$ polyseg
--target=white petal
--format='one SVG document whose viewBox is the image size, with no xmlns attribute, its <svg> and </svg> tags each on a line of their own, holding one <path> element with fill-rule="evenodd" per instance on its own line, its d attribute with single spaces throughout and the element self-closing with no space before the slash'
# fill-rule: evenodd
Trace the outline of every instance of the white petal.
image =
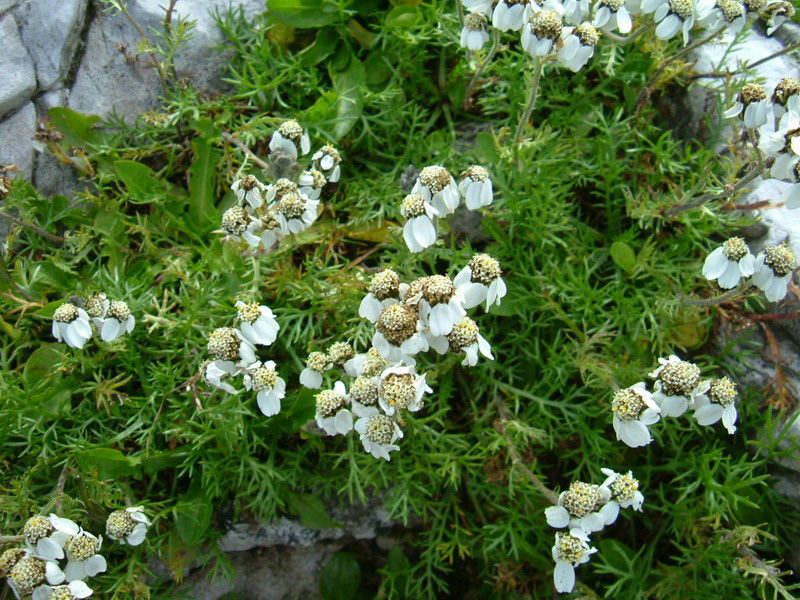
<svg viewBox="0 0 800 600">
<path fill-rule="evenodd" d="M 567 510 L 561 506 L 552 506 L 545 509 L 546 522 L 552 527 L 557 528 L 564 528 L 569 524 L 570 516 Z"/>
<path fill-rule="evenodd" d="M 705 260 L 702 273 L 705 278 L 711 280 L 716 279 L 722 275 L 730 262 L 724 254 L 724 248 L 720 246 L 711 253 Z"/>
<path fill-rule="evenodd" d="M 707 426 L 711 425 L 719 421 L 722 416 L 723 408 L 721 405 L 712 403 L 701 407 L 694 413 L 695 418 L 700 425 Z"/>
<path fill-rule="evenodd" d="M 65 581 L 65 574 L 59 567 L 55 562 L 48 561 L 45 566 L 46 578 L 48 582 L 53 585 L 59 584 Z"/>
<path fill-rule="evenodd" d="M 352 430 L 353 426 L 353 421 L 352 414 L 347 408 L 339 411 L 334 419 L 334 425 L 337 431 L 341 434 L 345 434 Z"/>
<path fill-rule="evenodd" d="M 575 582 L 575 575 L 574 568 L 571 563 L 563 560 L 558 560 L 554 572 L 554 582 L 556 590 L 560 593 L 568 593 L 573 590 Z"/>
<path fill-rule="evenodd" d="M 116 339 L 118 332 L 119 334 L 120 324 L 117 320 L 112 318 L 107 318 L 103 324 L 101 331 L 101 338 L 106 342 L 110 342 Z"/>
<path fill-rule="evenodd" d="M 143 523 L 138 523 L 134 528 L 134 530 L 127 536 L 125 541 L 131 546 L 135 546 L 139 545 L 144 541 L 146 534 L 147 530 L 147 526 Z"/>
<path fill-rule="evenodd" d="M 69 583 L 69 590 L 75 597 L 80 599 L 88 597 L 92 594 L 93 590 L 89 588 L 87 584 L 82 581 L 74 581 Z"/>
</svg>

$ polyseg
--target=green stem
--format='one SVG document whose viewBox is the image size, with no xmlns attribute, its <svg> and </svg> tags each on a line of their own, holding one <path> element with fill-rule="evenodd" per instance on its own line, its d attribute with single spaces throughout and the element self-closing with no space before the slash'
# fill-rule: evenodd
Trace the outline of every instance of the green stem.
<svg viewBox="0 0 800 600">
<path fill-rule="evenodd" d="M 708 306 L 717 305 L 727 301 L 731 300 L 741 294 L 750 284 L 741 283 L 739 286 L 719 296 L 705 299 L 696 299 L 685 297 L 682 298 L 683 302 L 690 305 L 701 306 Z"/>
<path fill-rule="evenodd" d="M 489 52 L 479 64 L 467 88 L 462 106 L 462 108 L 466 108 L 470 103 L 472 94 L 479 78 L 481 75 L 485 67 L 491 62 L 499 48 L 500 38 L 500 33 L 498 29 L 494 28 L 492 30 L 492 45 Z"/>
<path fill-rule="evenodd" d="M 540 82 L 543 69 L 543 60 L 539 58 L 534 58 L 534 72 L 529 95 L 528 102 L 522 115 L 515 133 L 515 142 L 519 145 L 523 140 L 524 129 L 529 120 L 537 100 Z"/>
</svg>

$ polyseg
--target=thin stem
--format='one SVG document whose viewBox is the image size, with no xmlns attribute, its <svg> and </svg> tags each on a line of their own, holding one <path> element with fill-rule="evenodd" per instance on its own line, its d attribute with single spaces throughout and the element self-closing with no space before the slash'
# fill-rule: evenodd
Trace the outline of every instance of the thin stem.
<svg viewBox="0 0 800 600">
<path fill-rule="evenodd" d="M 728 185 L 723 192 L 716 193 L 710 192 L 693 201 L 689 202 L 680 203 L 671 207 L 664 212 L 664 216 L 671 217 L 684 211 L 698 207 L 708 202 L 719 200 L 729 197 L 735 194 L 770 167 L 775 160 L 762 157 L 752 170 L 734 185 Z"/>
<path fill-rule="evenodd" d="M 505 423 L 509 421 L 507 411 L 505 405 L 501 399 L 497 396 L 496 401 L 501 417 L 498 423 L 498 429 L 508 446 L 513 465 L 519 468 L 545 497 L 555 505 L 558 501 L 558 495 L 544 484 L 527 466 L 522 460 L 517 450 L 505 428 Z"/>
<path fill-rule="evenodd" d="M 642 90 L 637 98 L 636 104 L 635 117 L 641 113 L 645 103 L 649 98 L 653 91 L 653 89 L 659 78 L 669 65 L 678 59 L 686 55 L 698 47 L 714 39 L 720 35 L 722 30 L 713 33 L 690 44 L 671 57 L 664 60 L 652 78 L 647 83 Z"/>
<path fill-rule="evenodd" d="M 65 242 L 65 238 L 52 234 L 37 226 L 12 216 L 10 214 L 0 211 L 0 218 L 4 218 L 13 222 L 21 226 L 32 230 L 54 241 L 63 243 Z"/>
<path fill-rule="evenodd" d="M 751 64 L 747 64 L 744 68 L 745 70 L 754 68 L 771 60 L 794 50 L 800 47 L 800 42 L 797 42 L 786 47 Z"/>
<path fill-rule="evenodd" d="M 230 134 L 226 132 L 222 132 L 222 137 L 236 146 L 252 159 L 255 164 L 259 165 L 263 169 L 269 169 L 269 164 L 262 160 L 257 156 L 242 142 Z"/>
<path fill-rule="evenodd" d="M 626 36 L 622 36 L 615 34 L 612 32 L 606 32 L 603 34 L 614 43 L 620 45 L 626 45 L 634 41 L 653 28 L 653 24 L 650 24 L 635 31 Z"/>
<path fill-rule="evenodd" d="M 462 106 L 462 108 L 466 108 L 471 102 L 471 97 L 478 80 L 486 66 L 491 62 L 499 48 L 500 40 L 500 33 L 498 29 L 494 28 L 492 30 L 492 45 L 489 52 L 479 64 L 467 88 Z"/>
<path fill-rule="evenodd" d="M 731 300 L 744 292 L 749 285 L 742 282 L 739 286 L 719 296 L 705 299 L 698 299 L 683 297 L 682 300 L 686 304 L 698 306 L 708 306 L 717 305 L 727 301 Z"/>
<path fill-rule="evenodd" d="M 457 10 L 459 21 L 460 26 L 463 28 L 464 24 L 464 11 L 461 0 L 456 0 Z"/>
<path fill-rule="evenodd" d="M 523 138 L 524 129 L 529 120 L 537 99 L 538 95 L 540 81 L 543 69 L 543 61 L 539 58 L 534 58 L 534 72 L 527 104 L 517 127 L 515 135 L 515 142 L 518 144 L 522 142 Z"/>
<path fill-rule="evenodd" d="M 25 537 L 21 535 L 11 536 L 4 536 L 0 535 L 0 546 L 7 544 L 20 543 L 24 541 Z"/>
<path fill-rule="evenodd" d="M 139 23 L 135 20 L 127 8 L 126 2 L 119 2 L 117 6 L 129 21 L 146 44 L 148 48 L 146 52 L 150 55 L 153 67 L 156 69 L 164 95 L 168 95 L 168 89 L 166 75 L 161 64 L 158 60 L 155 51 L 149 48 L 149 41 L 146 33 Z"/>
</svg>

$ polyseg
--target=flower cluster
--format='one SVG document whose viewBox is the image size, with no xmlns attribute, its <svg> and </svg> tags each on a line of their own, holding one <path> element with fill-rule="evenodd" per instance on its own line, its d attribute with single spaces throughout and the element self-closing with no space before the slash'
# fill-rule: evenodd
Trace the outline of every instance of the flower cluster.
<svg viewBox="0 0 800 600">
<path fill-rule="evenodd" d="M 461 0 L 463 6 L 470 13 L 465 16 L 460 37 L 460 45 L 469 50 L 479 50 L 488 42 L 490 29 L 495 28 L 499 32 L 513 31 L 521 33 L 521 45 L 533 58 L 556 61 L 572 71 L 579 71 L 593 55 L 601 32 L 612 35 L 616 32 L 625 35 L 630 33 L 634 27 L 634 16 L 642 20 L 649 16 L 656 25 L 655 36 L 662 40 L 668 40 L 682 33 L 684 45 L 688 44 L 690 31 L 697 26 L 704 28 L 710 33 L 727 28 L 737 32 L 743 28 L 747 19 L 761 15 L 768 19 L 769 35 L 794 13 L 790 3 L 780 0 L 596 0 L 593 5 L 587 0 Z M 646 27 L 644 21 L 638 26 Z"/>
<path fill-rule="evenodd" d="M 326 352 L 313 352 L 309 355 L 307 366 L 301 374 L 300 382 L 307 387 L 316 388 L 322 387 L 324 373 L 336 367 L 341 369 L 341 376 L 349 378 L 349 385 L 338 379 L 332 386 L 316 394 L 316 424 L 330 436 L 345 435 L 354 430 L 359 434 L 364 449 L 375 457 L 390 460 L 390 452 L 400 449 L 396 443 L 403 435 L 400 425 L 402 411 L 416 412 L 422 408 L 424 394 L 433 392 L 426 382 L 426 374 L 418 375 L 414 366 L 398 364 L 391 365 L 373 348 L 364 354 L 356 354 L 350 344 L 345 342 L 336 342 L 330 346 Z"/>
<path fill-rule="evenodd" d="M 4 577 L 17 599 L 32 596 L 32 600 L 71 600 L 89 597 L 94 591 L 83 581 L 107 570 L 106 559 L 100 554 L 103 538 L 87 532 L 72 520 L 52 514 L 48 516 L 34 516 L 27 520 L 21 533 L 25 546 L 7 549 L 0 556 L 0 577 Z M 112 512 L 108 518 L 107 527 L 108 536 L 123 543 L 137 545 L 143 542 L 149 522 L 141 507 Z"/>
<path fill-rule="evenodd" d="M 680 417 L 690 408 L 694 410 L 694 417 L 700 425 L 709 426 L 722 419 L 725 428 L 732 434 L 736 431 L 735 423 L 737 416 L 735 404 L 738 397 L 735 384 L 727 377 L 702 381 L 700 367 L 671 354 L 668 359 L 658 358 L 660 366 L 649 375 L 655 379 L 653 391 L 649 392 L 643 382 L 615 392 L 612 401 L 613 426 L 617 439 L 632 447 L 641 447 L 649 444 L 652 440 L 648 427 L 656 423 L 663 417 Z"/>
<path fill-rule="evenodd" d="M 589 546 L 589 536 L 614 523 L 618 517 L 620 508 L 632 507 L 635 511 L 640 511 L 645 498 L 639 490 L 639 483 L 630 471 L 624 475 L 603 467 L 602 471 L 606 478 L 602 485 L 597 485 L 574 480 L 568 489 L 559 495 L 557 504 L 546 509 L 545 514 L 548 524 L 555 529 L 568 529 L 568 532 L 557 532 L 552 550 L 552 557 L 555 562 L 554 579 L 556 590 L 561 593 L 568 593 L 572 591 L 575 581 L 574 567 L 587 562 L 596 549 Z"/>
<path fill-rule="evenodd" d="M 769 301 L 775 302 L 784 298 L 796 264 L 795 253 L 786 242 L 778 245 L 768 247 L 755 258 L 742 238 L 733 237 L 714 250 L 705 260 L 702 273 L 709 280 L 717 280 L 721 288 L 728 289 L 735 288 L 742 278 L 752 277 L 749 282 L 762 290 Z"/>
<path fill-rule="evenodd" d="M 238 327 L 223 327 L 215 329 L 208 337 L 207 349 L 212 359 L 202 364 L 201 375 L 206 382 L 228 393 L 239 393 L 229 382 L 235 376 L 242 376 L 245 389 L 257 392 L 257 403 L 260 410 L 265 416 L 272 416 L 280 413 L 281 401 L 285 395 L 285 381 L 278 375 L 274 361 L 261 362 L 255 353 L 258 346 L 269 346 L 276 340 L 279 326 L 272 312 L 267 306 L 237 301 L 235 305 L 237 312 L 235 323 Z"/>
<path fill-rule="evenodd" d="M 410 251 L 417 253 L 433 245 L 437 238 L 437 221 L 454 213 L 463 197 L 469 210 L 474 210 L 491 204 L 493 200 L 493 184 L 486 169 L 478 165 L 471 166 L 462 173 L 458 184 L 446 168 L 437 165 L 426 167 L 421 171 L 411 192 L 403 199 L 400 209 L 401 215 L 406 221 L 404 227 L 404 239 Z"/>
<path fill-rule="evenodd" d="M 313 154 L 307 169 L 290 178 L 285 176 L 277 177 L 273 184 L 266 185 L 253 175 L 246 175 L 234 181 L 231 187 L 237 198 L 237 204 L 223 213 L 220 232 L 226 233 L 225 241 L 244 242 L 251 248 L 268 251 L 290 234 L 298 234 L 312 225 L 318 217 L 319 199 L 323 188 L 329 183 L 338 182 L 340 175 L 341 155 L 333 146 L 326 144 Z M 270 159 L 274 164 L 289 163 L 289 168 L 282 167 L 279 171 L 289 174 L 299 171 L 300 167 L 294 168 L 298 157 L 310 153 L 310 142 L 308 134 L 296 120 L 292 119 L 283 123 L 273 135 L 270 142 Z"/>
<path fill-rule="evenodd" d="M 53 316 L 52 329 L 53 336 L 60 342 L 64 342 L 69 346 L 82 349 L 84 345 L 96 332 L 104 342 L 111 342 L 133 330 L 135 325 L 135 318 L 126 302 L 119 300 L 109 300 L 105 293 L 98 293 L 83 298 L 74 296 L 57 308 Z"/>
<path fill-rule="evenodd" d="M 774 160 L 770 170 L 772 178 L 792 184 L 784 194 L 785 206 L 790 209 L 797 209 L 800 205 L 800 82 L 792 78 L 784 78 L 776 86 L 771 97 L 771 110 L 767 110 L 768 116 L 763 123 L 756 121 L 756 125 L 748 124 L 746 117 L 752 103 L 744 107 L 745 127 L 755 127 L 767 123 L 768 127 L 761 127 L 758 148 L 765 156 Z M 745 88 L 760 87 L 749 83 Z M 766 98 L 760 101 L 765 104 L 768 102 Z M 736 104 L 743 104 L 740 92 L 740 101 Z"/>
<path fill-rule="evenodd" d="M 450 351 L 464 354 L 463 365 L 473 366 L 477 363 L 479 353 L 493 361 L 489 343 L 482 337 L 476 322 L 467 316 L 466 311 L 486 302 L 486 310 L 499 303 L 506 292 L 506 287 L 498 261 L 486 254 L 476 254 L 454 279 L 442 274 L 424 277 L 407 284 L 401 282 L 395 270 L 387 269 L 374 275 L 359 310 L 359 315 L 375 324 L 372 344 L 379 354 L 391 363 L 415 364 L 414 355 L 432 348 L 440 354 Z"/>
</svg>

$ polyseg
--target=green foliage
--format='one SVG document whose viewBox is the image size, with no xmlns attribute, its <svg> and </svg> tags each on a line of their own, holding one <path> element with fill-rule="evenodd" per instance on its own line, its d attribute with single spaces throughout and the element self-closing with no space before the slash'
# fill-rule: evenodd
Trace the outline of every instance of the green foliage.
<svg viewBox="0 0 800 600">
<path fill-rule="evenodd" d="M 415 598 L 551 598 L 553 530 L 543 520 L 548 502 L 512 460 L 510 442 L 530 469 L 553 489 L 564 490 L 573 478 L 600 483 L 602 466 L 636 473 L 646 500 L 642 514 L 624 510 L 618 524 L 597 535 L 598 554 L 578 571 L 578 592 L 589 598 L 740 598 L 769 589 L 745 551 L 755 544 L 764 561 L 783 556 L 798 530 L 766 483 L 770 470 L 753 442 L 778 421 L 756 390 L 743 394 L 737 435 L 682 419 L 658 423 L 653 445 L 633 451 L 614 439 L 610 413 L 612 388 L 641 381 L 663 354 L 695 355 L 707 374 L 738 358 L 729 348 L 716 357 L 703 355 L 712 338 L 715 312 L 680 302 L 683 295 L 709 293 L 699 277 L 701 259 L 739 223 L 729 212 L 695 211 L 665 220 L 662 209 L 726 180 L 734 170 L 707 147 L 679 142 L 654 118 L 632 119 L 634 98 L 653 65 L 640 47 L 600 56 L 578 75 L 547 68 L 528 140 L 516 151 L 510 138 L 526 96 L 524 56 L 512 48 L 487 67 L 471 113 L 459 108 L 472 70 L 457 43 L 459 22 L 449 3 L 270 0 L 271 14 L 247 21 L 240 11 L 218 16 L 234 52 L 228 76 L 232 94 L 209 98 L 190 88 L 170 89 L 162 112 L 145 115 L 131 127 L 58 108 L 49 113 L 64 141 L 50 143 L 50 151 L 91 179 L 94 187 L 72 200 L 43 197 L 29 185 L 16 182 L 7 201 L 23 220 L 66 238 L 57 244 L 28 229 L 13 229 L 0 267 L 0 376 L 4 531 L 17 531 L 28 515 L 50 508 L 59 476 L 66 476 L 61 513 L 100 533 L 108 510 L 141 503 L 155 521 L 141 549 L 108 545 L 109 572 L 93 581 L 109 597 L 167 597 L 190 564 L 226 564 L 213 544 L 229 520 L 271 519 L 287 514 L 309 528 L 337 528 L 331 509 L 378 500 L 404 529 L 391 551 L 370 558 L 336 553 L 323 571 L 319 589 L 326 600 L 359 597 Z M 455 357 L 421 359 L 434 391 L 424 410 L 406 418 L 401 450 L 387 464 L 363 453 L 357 438 L 320 438 L 303 429 L 314 413 L 314 396 L 296 382 L 307 352 L 346 338 L 364 352 L 373 331 L 357 314 L 369 271 L 391 265 L 406 280 L 444 271 L 454 276 L 477 250 L 499 259 L 510 291 L 500 308 L 478 321 L 497 359 L 466 370 Z M 240 171 L 260 174 L 221 133 L 230 132 L 262 157 L 278 122 L 296 116 L 318 140 L 336 142 L 344 156 L 342 181 L 322 196 L 326 211 L 313 227 L 264 257 L 242 256 L 211 231 L 233 201 L 229 187 Z M 251 394 L 227 395 L 206 387 L 198 378 L 208 332 L 231 321 L 236 299 L 268 304 L 282 327 L 269 353 L 289 387 L 280 415 L 264 418 Z M 454 174 L 476 162 L 486 165 L 496 186 L 496 201 L 475 226 L 455 217 L 435 247 L 417 256 L 407 252 L 399 225 L 400 177 L 408 165 L 445 164 Z M 93 338 L 81 352 L 52 342 L 51 315 L 66 298 L 100 291 L 127 301 L 138 322 L 132 334 L 107 345 Z M 164 561 L 173 578 L 151 577 L 149 555 Z"/>
</svg>

